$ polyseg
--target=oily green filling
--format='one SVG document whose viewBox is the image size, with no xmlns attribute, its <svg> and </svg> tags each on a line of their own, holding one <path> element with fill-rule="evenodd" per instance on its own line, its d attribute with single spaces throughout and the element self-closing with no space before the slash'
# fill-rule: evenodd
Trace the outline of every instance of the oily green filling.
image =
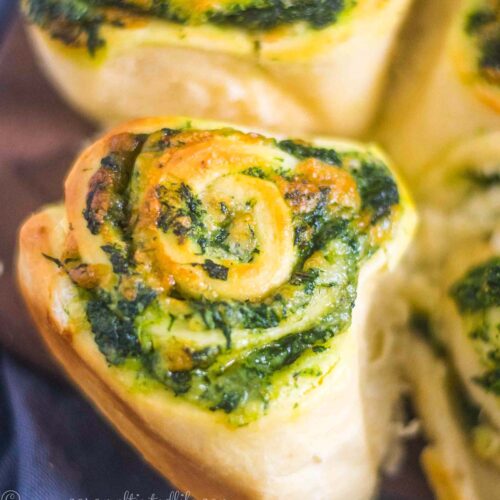
<svg viewBox="0 0 500 500">
<path fill-rule="evenodd" d="M 500 85 L 500 2 L 494 1 L 488 6 L 475 10 L 468 15 L 465 27 L 466 31 L 473 39 L 478 48 L 479 52 L 478 68 L 482 76 L 492 84 Z"/>
<path fill-rule="evenodd" d="M 91 54 L 106 43 L 100 33 L 101 26 L 107 24 L 119 27 L 124 26 L 126 15 L 153 17 L 180 24 L 191 24 L 208 23 L 224 27 L 237 27 L 246 31 L 258 33 L 289 24 L 303 22 L 313 29 L 322 29 L 337 22 L 340 15 L 355 4 L 355 0 L 306 0 L 302 1 L 268 0 L 257 0 L 253 2 L 235 2 L 226 7 L 215 10 L 207 10 L 200 15 L 194 16 L 187 9 L 183 9 L 165 0 L 152 1 L 148 6 L 141 2 L 113 0 L 26 0 L 25 9 L 29 20 L 46 30 L 55 38 L 69 45 L 86 45 Z"/>
<path fill-rule="evenodd" d="M 356 295 L 356 274 L 355 259 L 349 258 L 346 264 L 354 267 L 345 269 L 346 274 L 345 281 L 331 286 L 339 287 L 335 301 L 315 327 L 289 334 L 248 351 L 233 353 L 229 343 L 224 347 L 219 345 L 197 350 L 185 350 L 192 360 L 191 369 L 174 371 L 167 369 L 159 352 L 147 342 L 141 342 L 138 335 L 145 311 L 154 317 L 159 315 L 154 292 L 147 289 L 139 289 L 135 300 L 129 301 L 118 295 L 114 297 L 99 291 L 87 293 L 86 313 L 99 348 L 110 364 L 120 365 L 132 358 L 141 362 L 145 375 L 159 382 L 174 393 L 213 411 L 218 410 L 231 413 L 238 409 L 245 414 L 245 404 L 251 403 L 257 413 L 264 412 L 272 398 L 274 380 L 285 370 L 305 355 L 313 356 L 327 349 L 332 339 L 348 327 Z M 263 303 L 231 301 L 210 302 L 206 300 L 185 299 L 192 309 L 191 317 L 200 316 L 207 329 L 220 329 L 230 341 L 232 328 L 246 328 L 258 335 L 259 331 L 279 326 L 289 313 L 296 311 L 300 306 L 276 294 Z M 222 355 L 235 357 L 236 361 L 228 367 L 218 359 Z M 298 300 L 304 302 L 304 295 L 314 296 L 307 288 L 309 281 L 302 291 L 298 290 Z M 171 315 L 170 328 L 178 318 Z M 294 377 L 301 376 L 298 370 Z"/>
<path fill-rule="evenodd" d="M 188 399 L 202 404 L 212 410 L 222 410 L 227 413 L 231 413 L 246 403 L 252 403 L 265 411 L 271 399 L 273 381 L 280 372 L 291 366 L 304 355 L 308 353 L 314 355 L 316 348 L 325 348 L 333 337 L 344 330 L 355 299 L 353 288 L 347 287 L 341 306 L 317 327 L 283 336 L 279 339 L 245 353 L 233 364 L 228 368 L 219 365 L 215 356 L 210 360 L 204 359 L 208 367 L 199 367 L 174 373 L 166 371 L 156 353 L 148 356 L 148 369 L 153 376 L 172 388 L 176 394 L 184 394 Z"/>
<path fill-rule="evenodd" d="M 104 226 L 116 236 L 116 242 L 102 247 L 108 257 L 118 282 L 111 291 L 96 287 L 80 288 L 80 293 L 96 343 L 110 364 L 121 366 L 132 360 L 138 363 L 144 376 L 161 384 L 175 394 L 210 409 L 243 415 L 240 423 L 264 413 L 283 374 L 288 372 L 293 379 L 320 376 L 320 370 L 301 370 L 301 361 L 314 359 L 329 349 L 334 338 L 349 327 L 356 296 L 357 280 L 361 265 L 378 248 L 370 242 L 369 231 L 375 224 L 386 224 L 399 202 L 397 186 L 386 166 L 368 153 L 364 156 L 357 152 L 338 152 L 292 141 L 268 142 L 298 159 L 318 158 L 335 168 L 347 169 L 356 179 L 361 200 L 361 212 L 332 206 L 328 202 L 328 190 L 320 187 L 309 209 L 293 213 L 297 262 L 288 282 L 260 300 L 212 300 L 187 296 L 175 285 L 167 294 L 186 305 L 189 313 L 175 314 L 162 308 L 160 296 L 148 286 L 138 272 L 134 256 L 138 243 L 132 236 L 135 222 L 133 182 L 139 182 L 135 162 L 142 153 L 161 155 L 165 149 L 173 146 L 182 147 L 182 138 L 175 142 L 180 131 L 165 129 L 146 136 L 127 136 L 118 141 L 115 149 L 102 159 L 100 168 L 91 179 L 83 215 L 92 234 L 99 234 Z M 188 240 L 196 245 L 197 253 L 204 256 L 202 268 L 211 279 L 226 280 L 232 271 L 216 261 L 221 256 L 236 263 L 249 262 L 258 250 L 258 243 L 253 246 L 251 222 L 249 226 L 247 254 L 233 245 L 230 234 L 236 211 L 253 210 L 253 204 L 231 205 L 220 203 L 220 224 L 207 229 L 207 208 L 186 184 L 160 185 L 155 191 L 161 207 L 157 223 L 158 230 L 183 242 Z M 221 333 L 225 341 L 203 347 L 182 346 L 181 355 L 189 359 L 189 368 L 173 369 L 166 364 L 155 333 L 158 329 L 167 333 L 187 331 L 193 319 L 206 331 Z M 279 158 L 267 166 L 250 168 L 240 173 L 271 182 L 280 178 L 300 185 L 300 178 L 291 170 L 285 171 Z M 291 328 L 279 338 L 261 341 L 258 336 L 287 322 L 303 319 L 308 307 L 319 302 L 323 304 L 319 317 L 311 318 L 298 331 Z M 233 333 L 243 331 L 250 337 L 250 348 L 233 346 Z M 307 265 L 309 257 L 320 252 L 328 268 Z M 121 287 L 124 282 L 133 283 L 134 290 L 125 297 Z M 300 194 L 292 191 L 287 202 L 293 204 Z M 71 263 L 56 261 L 60 267 L 67 268 Z M 252 406 L 253 417 L 245 414 L 246 408 Z M 75 262 L 80 267 L 87 264 Z"/>
<path fill-rule="evenodd" d="M 499 339 L 500 325 L 498 317 L 491 313 L 500 306 L 500 257 L 494 257 L 488 261 L 468 271 L 450 290 L 450 294 L 463 317 L 470 329 L 468 334 L 482 354 L 482 361 L 488 368 L 482 375 L 475 377 L 474 381 L 488 391 L 500 397 L 500 344 Z"/>
</svg>

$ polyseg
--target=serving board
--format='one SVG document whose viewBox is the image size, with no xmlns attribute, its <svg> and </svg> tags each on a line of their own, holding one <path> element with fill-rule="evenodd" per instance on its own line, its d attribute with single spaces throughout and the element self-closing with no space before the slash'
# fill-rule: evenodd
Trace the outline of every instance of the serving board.
<svg viewBox="0 0 500 500">
<path fill-rule="evenodd" d="M 18 227 L 25 218 L 42 205 L 55 202 L 61 198 L 64 175 L 78 151 L 97 133 L 96 127 L 81 117 L 64 103 L 47 81 L 37 66 L 19 17 L 15 16 L 2 42 L 0 49 L 0 198 L 1 202 L 0 233 L 0 297 L 0 342 L 4 348 L 40 372 L 57 372 L 58 368 L 41 343 L 24 307 L 15 283 L 14 262 Z M 405 457 L 398 473 L 384 479 L 379 500 L 429 500 L 433 498 L 420 468 L 418 456 L 422 447 L 422 439 L 416 438 L 409 441 Z"/>
</svg>

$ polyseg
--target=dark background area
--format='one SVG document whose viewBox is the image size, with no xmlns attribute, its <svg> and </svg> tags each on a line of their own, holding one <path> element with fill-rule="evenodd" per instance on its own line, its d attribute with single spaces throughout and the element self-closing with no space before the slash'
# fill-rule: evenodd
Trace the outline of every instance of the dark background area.
<svg viewBox="0 0 500 500">
<path fill-rule="evenodd" d="M 45 79 L 37 67 L 19 18 L 8 0 L 0 0 L 0 259 L 3 272 L 0 277 L 0 494 L 9 489 L 17 491 L 22 499 L 39 500 L 80 498 L 97 499 L 123 499 L 129 491 L 129 500 L 138 500 L 155 494 L 158 499 L 169 498 L 171 487 L 143 462 L 140 458 L 69 384 L 43 346 L 30 321 L 17 290 L 14 273 L 14 264 L 17 230 L 23 219 L 42 205 L 59 200 L 62 196 L 63 178 L 78 151 L 96 132 L 96 128 L 67 107 Z M 395 476 L 384 480 L 380 500 L 419 500 L 432 499 L 419 466 L 418 457 L 422 444 L 418 438 L 408 442 L 408 450 L 400 472 Z"/>
</svg>

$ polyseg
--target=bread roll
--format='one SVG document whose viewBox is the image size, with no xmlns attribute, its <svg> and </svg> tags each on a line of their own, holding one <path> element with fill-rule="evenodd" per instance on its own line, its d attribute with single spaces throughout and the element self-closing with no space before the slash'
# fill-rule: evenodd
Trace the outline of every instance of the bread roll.
<svg viewBox="0 0 500 500">
<path fill-rule="evenodd" d="M 407 372 L 413 384 L 416 405 L 431 443 L 423 454 L 423 461 L 438 499 L 495 500 L 500 490 L 500 362 L 499 354 L 500 296 L 500 131 L 479 136 L 464 142 L 436 161 L 421 185 L 420 203 L 421 223 L 405 287 L 415 311 L 410 326 Z"/>
<path fill-rule="evenodd" d="M 419 0 L 411 16 L 412 23 L 405 32 L 385 100 L 387 105 L 379 120 L 377 137 L 408 175 L 418 179 L 425 170 L 432 168 L 431 162 L 443 151 L 476 134 L 500 129 L 500 8 L 497 0 Z"/>
<path fill-rule="evenodd" d="M 328 139 L 292 140 L 217 123 L 179 118 L 150 118 L 121 125 L 87 148 L 75 162 L 65 183 L 65 204 L 45 208 L 26 222 L 21 230 L 18 270 L 22 292 L 46 342 L 72 379 L 145 458 L 176 486 L 197 498 L 280 498 L 369 499 L 374 492 L 378 471 L 394 431 L 394 404 L 399 394 L 392 374 L 391 341 L 375 330 L 384 313 L 376 309 L 377 321 L 365 321 L 380 276 L 395 267 L 412 234 L 416 218 L 405 190 L 382 154 L 375 147 Z"/>
<path fill-rule="evenodd" d="M 398 32 L 411 0 L 370 0 L 244 1 L 199 1 L 115 2 L 111 8 L 105 0 L 25 0 L 24 10 L 31 25 L 30 31 L 43 66 L 55 84 L 74 106 L 88 116 L 105 124 L 146 116 L 177 114 L 245 123 L 293 133 L 308 131 L 358 136 L 366 130 L 378 105 L 387 67 Z"/>
</svg>

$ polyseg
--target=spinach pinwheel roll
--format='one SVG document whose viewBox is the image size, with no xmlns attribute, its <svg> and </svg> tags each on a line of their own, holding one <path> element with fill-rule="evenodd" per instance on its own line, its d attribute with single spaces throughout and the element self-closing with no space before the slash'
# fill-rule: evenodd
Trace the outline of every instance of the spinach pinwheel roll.
<svg viewBox="0 0 500 500">
<path fill-rule="evenodd" d="M 423 462 L 439 499 L 492 500 L 497 498 L 500 491 L 500 131 L 477 137 L 461 145 L 436 163 L 435 172 L 424 184 L 425 195 L 421 212 L 422 224 L 418 239 L 418 249 L 414 264 L 424 275 L 415 274 L 407 283 L 415 310 L 412 317 L 408 370 L 414 385 L 415 401 L 431 443 L 423 454 Z"/>
<path fill-rule="evenodd" d="M 412 171 L 417 172 L 445 148 L 480 132 L 498 130 L 500 126 L 500 2 L 496 0 L 443 0 L 439 2 L 432 0 L 423 0 L 415 13 L 417 21 L 406 34 L 406 43 L 402 43 L 394 86 L 389 89 L 388 107 L 381 121 L 380 139 L 397 161 Z"/>
<path fill-rule="evenodd" d="M 377 149 L 346 142 L 316 139 L 309 142 L 270 137 L 224 124 L 179 118 L 151 118 L 120 126 L 89 147 L 74 164 L 65 184 L 65 204 L 46 208 L 25 222 L 20 234 L 19 277 L 24 296 L 49 347 L 86 394 L 157 469 L 179 487 L 200 498 L 304 498 L 313 494 L 323 499 L 370 498 L 391 431 L 391 409 L 398 394 L 382 381 L 391 362 L 382 344 L 373 355 L 374 325 L 364 323 L 375 284 L 384 269 L 394 267 L 409 241 L 414 223 L 414 213 L 405 191 Z"/>
<path fill-rule="evenodd" d="M 229 120 L 291 132 L 306 131 L 359 135 L 369 124 L 379 100 L 379 95 L 397 33 L 411 0 L 217 0 L 131 1 L 87 0 L 22 0 L 23 8 L 32 27 L 36 47 L 49 74 L 70 102 L 90 117 L 107 124 L 144 116 L 181 114 L 201 118 Z"/>
</svg>

